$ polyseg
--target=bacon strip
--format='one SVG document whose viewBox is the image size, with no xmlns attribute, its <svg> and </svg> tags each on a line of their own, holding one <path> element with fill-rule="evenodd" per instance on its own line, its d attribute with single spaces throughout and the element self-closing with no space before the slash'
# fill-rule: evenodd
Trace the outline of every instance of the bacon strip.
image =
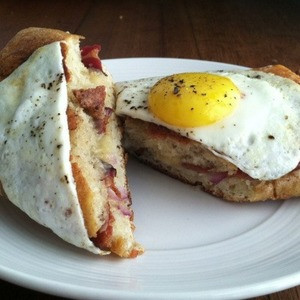
<svg viewBox="0 0 300 300">
<path fill-rule="evenodd" d="M 107 107 L 104 108 L 104 113 L 102 115 L 102 119 L 96 121 L 96 126 L 98 129 L 99 133 L 102 133 L 106 131 L 106 128 L 109 118 L 111 115 L 113 111 L 111 108 Z"/>
<path fill-rule="evenodd" d="M 111 200 L 113 200 L 117 202 L 118 207 L 123 214 L 124 215 L 132 217 L 132 211 L 129 206 L 130 202 L 128 204 L 129 197 L 127 191 L 125 193 L 125 190 L 121 191 L 120 191 L 115 184 L 114 177 L 115 179 L 116 174 L 116 170 L 114 167 L 107 163 L 105 163 L 106 171 L 105 177 L 104 178 L 105 184 L 108 190 L 108 196 L 109 196 Z"/>
<path fill-rule="evenodd" d="M 91 239 L 95 245 L 104 250 L 109 250 L 111 247 L 111 237 L 113 233 L 113 224 L 115 220 L 111 212 L 109 212 L 109 215 L 107 223 L 98 231 L 96 238 L 91 238 Z"/>
<path fill-rule="evenodd" d="M 84 67 L 96 69 L 100 71 L 106 75 L 103 71 L 102 65 L 101 61 L 99 57 L 99 52 L 101 51 L 101 47 L 102 46 L 94 44 L 96 45 L 86 46 L 81 49 L 81 51 L 82 63 L 86 66 Z"/>
<path fill-rule="evenodd" d="M 104 107 L 104 103 L 106 95 L 105 86 L 99 86 L 95 88 L 87 89 L 73 90 L 73 93 L 76 99 L 84 110 L 89 115 L 94 119 L 95 125 L 98 130 L 99 134 L 104 133 L 110 116 L 112 113 L 112 108 Z"/>
<path fill-rule="evenodd" d="M 110 188 L 112 192 L 116 195 L 118 200 L 122 200 L 122 196 L 120 192 L 116 186 L 114 180 L 115 175 L 116 177 L 116 169 L 111 165 L 107 163 L 105 163 L 106 169 L 105 177 L 104 178 L 105 184 L 109 191 Z"/>
<path fill-rule="evenodd" d="M 191 164 L 189 163 L 182 163 L 182 166 L 187 169 L 194 171 L 198 173 L 201 173 L 206 175 L 209 176 L 210 181 L 214 184 L 217 184 L 224 180 L 226 178 L 232 177 L 243 178 L 247 179 L 247 178 L 251 179 L 251 177 L 245 173 L 240 170 L 237 170 L 237 172 L 235 174 L 231 175 L 228 174 L 228 172 L 216 172 L 212 171 L 208 168 L 204 168 L 198 165 Z"/>
<path fill-rule="evenodd" d="M 108 194 L 111 195 L 113 192 L 113 196 L 111 199 L 115 200 L 120 202 L 119 208 L 123 214 L 132 217 L 132 211 L 126 206 L 125 202 L 123 206 L 122 200 L 128 199 L 123 197 L 121 193 L 118 189 L 115 184 L 114 179 L 116 175 L 116 169 L 111 165 L 107 163 L 103 162 L 106 171 L 103 179 L 108 190 Z M 112 245 L 112 241 L 111 238 L 113 234 L 113 224 L 116 220 L 110 210 L 110 205 L 109 207 L 109 216 L 107 221 L 97 233 L 96 238 L 92 238 L 92 241 L 102 249 L 111 249 Z M 130 257 L 135 257 L 139 254 L 133 251 L 130 255 Z"/>
<path fill-rule="evenodd" d="M 159 126 L 152 123 L 149 123 L 148 127 L 148 131 L 151 136 L 151 138 L 156 139 L 165 139 L 169 137 L 172 138 L 176 139 L 179 142 L 183 144 L 188 144 L 190 140 L 188 138 L 181 136 L 181 135 L 162 126 Z"/>
<path fill-rule="evenodd" d="M 182 163 L 182 166 L 187 169 L 195 171 L 195 172 L 204 174 L 209 176 L 210 180 L 213 184 L 217 184 L 227 178 L 235 178 L 255 180 L 253 178 L 239 169 L 237 171 L 235 174 L 229 175 L 228 172 L 214 172 L 207 168 L 204 168 L 200 166 L 188 163 Z M 292 171 L 300 169 L 300 163 L 292 170 Z"/>
</svg>

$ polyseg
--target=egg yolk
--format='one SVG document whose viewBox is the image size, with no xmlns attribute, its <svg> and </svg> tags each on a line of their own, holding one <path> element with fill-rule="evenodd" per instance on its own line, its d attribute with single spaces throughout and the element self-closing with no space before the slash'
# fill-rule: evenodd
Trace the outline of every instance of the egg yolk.
<svg viewBox="0 0 300 300">
<path fill-rule="evenodd" d="M 197 127 L 211 124 L 221 120 L 232 113 L 240 99 L 240 92 L 233 82 L 229 78 L 217 75 L 206 73 L 182 73 L 166 77 L 158 81 L 151 89 L 148 98 L 148 105 L 151 112 L 158 118 L 168 124 L 183 127 Z"/>
</svg>

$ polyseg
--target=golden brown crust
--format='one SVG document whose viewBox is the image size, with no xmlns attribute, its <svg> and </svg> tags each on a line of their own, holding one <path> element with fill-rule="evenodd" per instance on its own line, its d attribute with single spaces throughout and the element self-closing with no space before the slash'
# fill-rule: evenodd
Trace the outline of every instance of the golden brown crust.
<svg viewBox="0 0 300 300">
<path fill-rule="evenodd" d="M 95 220 L 95 216 L 93 206 L 94 196 L 92 191 L 88 184 L 88 183 L 83 175 L 81 170 L 76 162 L 72 162 L 72 171 L 74 179 L 76 183 L 76 188 L 79 201 L 82 211 L 85 223 L 86 228 L 88 232 L 88 236 L 91 237 L 96 237 L 99 228 L 98 227 L 97 220 Z"/>
<path fill-rule="evenodd" d="M 300 84 L 300 76 L 295 73 L 286 67 L 282 65 L 268 65 L 270 66 L 260 67 L 262 68 L 257 68 L 257 70 L 262 71 L 268 73 L 272 73 L 276 75 L 290 79 L 294 81 L 299 84 Z"/>
<path fill-rule="evenodd" d="M 88 237 L 96 237 L 99 229 L 98 223 L 95 217 L 93 202 L 94 202 L 94 194 L 77 162 L 75 157 L 71 155 L 70 159 L 72 167 L 72 172 L 76 185 L 76 189 L 86 228 L 88 232 Z M 72 131 L 76 130 L 81 123 L 81 118 L 77 114 L 75 110 L 68 105 L 67 111 L 67 115 L 68 125 L 70 132 L 71 137 L 73 133 Z"/>
<path fill-rule="evenodd" d="M 78 126 L 78 125 L 81 121 L 81 119 L 75 111 L 75 110 L 68 106 L 67 109 L 67 116 L 68 126 L 69 130 L 76 130 Z"/>
<path fill-rule="evenodd" d="M 300 183 L 299 185 L 300 179 L 300 170 L 298 169 L 293 171 L 279 179 L 275 180 L 273 184 L 274 186 L 274 198 L 277 199 L 286 199 L 298 196 L 300 196 Z"/>
<path fill-rule="evenodd" d="M 31 27 L 22 30 L 17 33 L 7 44 L 0 52 L 0 80 L 2 80 L 8 76 L 20 65 L 37 49 L 52 42 L 64 40 L 70 37 L 83 38 L 83 37 L 75 35 L 59 30 L 54 29 L 42 28 Z"/>
</svg>

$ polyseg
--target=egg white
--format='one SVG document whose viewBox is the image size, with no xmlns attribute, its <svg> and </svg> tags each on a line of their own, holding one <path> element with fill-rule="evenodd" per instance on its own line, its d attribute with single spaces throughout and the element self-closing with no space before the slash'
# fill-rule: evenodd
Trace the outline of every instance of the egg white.
<svg viewBox="0 0 300 300">
<path fill-rule="evenodd" d="M 161 77 L 148 78 L 132 81 L 116 83 L 117 99 L 116 114 L 123 115 L 164 126 L 178 133 L 191 139 L 202 143 L 216 155 L 229 161 L 235 165 L 241 170 L 253 178 L 263 180 L 271 180 L 279 178 L 293 170 L 298 164 L 300 160 L 300 86 L 291 80 L 268 73 L 251 70 L 250 70 L 213 73 L 230 78 L 239 89 L 242 96 L 237 108 L 231 115 L 216 123 L 206 126 L 191 128 L 181 128 L 167 124 L 153 115 L 148 108 L 148 95 L 151 88 Z"/>
<path fill-rule="evenodd" d="M 33 53 L 28 60 L 19 67 L 8 77 L 0 82 L 0 180 L 8 199 L 21 209 L 35 221 L 49 228 L 64 240 L 79 247 L 85 248 L 97 254 L 101 252 L 90 240 L 85 226 L 83 216 L 78 199 L 70 161 L 70 139 L 66 111 L 68 103 L 67 86 L 63 65 L 63 59 L 60 42 L 55 42 L 40 48 Z"/>
</svg>

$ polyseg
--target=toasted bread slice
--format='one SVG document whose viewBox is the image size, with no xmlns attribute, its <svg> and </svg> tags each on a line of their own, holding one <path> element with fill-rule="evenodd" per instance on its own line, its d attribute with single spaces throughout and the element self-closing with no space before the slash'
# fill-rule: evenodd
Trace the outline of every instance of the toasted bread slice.
<svg viewBox="0 0 300 300">
<path fill-rule="evenodd" d="M 126 149 L 140 160 L 160 171 L 191 185 L 198 185 L 205 191 L 218 197 L 231 201 L 241 202 L 246 201 L 251 202 L 267 200 L 286 199 L 300 195 L 300 170 L 297 168 L 281 178 L 274 180 L 260 180 L 254 179 L 239 170 L 235 165 L 221 157 L 217 156 L 203 145 L 166 128 L 155 124 L 132 118 L 127 116 L 124 120 L 124 128 L 125 134 L 124 139 Z M 300 77 L 285 67 L 280 65 L 269 66 L 258 69 L 259 71 L 268 72 L 284 77 L 288 78 L 300 84 Z"/>
<path fill-rule="evenodd" d="M 102 65 L 97 55 L 100 48 L 91 48 L 87 55 L 95 61 L 98 68 L 83 65 L 78 41 L 83 37 L 57 30 L 41 28 L 28 28 L 18 33 L 0 53 L 0 77 L 5 79 L 0 83 L 4 87 L 11 88 L 16 79 L 22 83 L 16 89 L 30 93 L 27 82 L 35 82 L 32 66 L 42 60 L 45 71 L 40 74 L 42 82 L 37 86 L 33 84 L 32 89 L 42 88 L 46 99 L 45 106 L 33 104 L 32 112 L 28 111 L 28 122 L 33 127 L 44 119 L 43 127 L 47 128 L 49 122 L 58 128 L 42 140 L 40 135 L 33 130 L 31 135 L 32 145 L 28 146 L 25 142 L 16 145 L 15 138 L 8 133 L 12 128 L 3 123 L 0 129 L 3 138 L 1 152 L 5 153 L 7 145 L 16 146 L 15 157 L 7 157 L 0 171 L 0 178 L 5 192 L 10 200 L 36 221 L 50 228 L 57 234 L 69 242 L 99 254 L 106 254 L 112 252 L 122 257 L 135 257 L 143 252 L 143 248 L 135 240 L 133 235 L 134 227 L 130 193 L 128 187 L 125 167 L 126 161 L 121 142 L 121 132 L 118 121 L 114 112 L 115 102 L 112 77 Z M 28 161 L 34 161 L 33 150 L 37 153 L 37 163 L 41 154 L 50 166 L 57 164 L 50 174 L 41 173 L 42 164 L 38 162 L 35 167 L 28 167 Z M 25 101 L 33 102 L 37 94 L 25 100 L 20 92 L 15 98 L 20 104 L 10 110 L 21 110 Z M 20 173 L 7 175 L 17 157 Z M 2 105 L 9 107 L 9 98 L 0 95 L 0 112 Z M 58 109 L 57 116 L 47 116 L 44 112 L 46 105 L 49 110 Z M 53 62 L 61 72 L 54 75 L 52 69 L 47 67 L 48 62 Z M 15 186 L 11 179 L 18 176 L 23 179 L 23 185 Z M 62 186 L 53 194 L 53 178 L 60 178 L 56 185 Z M 22 129 L 28 128 L 20 125 L 17 138 L 22 141 Z M 32 182 L 39 182 L 39 196 L 37 196 L 36 187 L 31 186 Z M 58 130 L 65 130 L 65 134 L 60 142 L 58 135 Z M 47 156 L 48 151 L 55 142 L 55 152 Z M 70 228 L 81 227 L 68 236 Z M 55 61 L 51 56 L 51 50 L 56 58 L 61 61 Z M 30 153 L 26 158 L 23 154 L 24 149 Z M 42 209 L 48 212 L 42 215 L 38 211 Z M 51 105 L 52 101 L 65 103 Z M 61 169 L 65 170 L 65 175 L 60 174 Z M 25 180 L 31 176 L 36 180 Z M 59 153 L 65 151 L 64 158 Z M 32 121 L 34 115 L 38 120 Z M 40 152 L 46 151 L 44 157 Z M 50 196 L 56 199 L 49 201 Z M 60 91 L 65 88 L 65 94 Z M 17 117 L 15 123 L 20 122 Z M 56 218 L 60 222 L 53 222 Z M 60 206 L 65 207 L 59 211 Z M 24 201 L 28 202 L 25 206 Z"/>
</svg>

